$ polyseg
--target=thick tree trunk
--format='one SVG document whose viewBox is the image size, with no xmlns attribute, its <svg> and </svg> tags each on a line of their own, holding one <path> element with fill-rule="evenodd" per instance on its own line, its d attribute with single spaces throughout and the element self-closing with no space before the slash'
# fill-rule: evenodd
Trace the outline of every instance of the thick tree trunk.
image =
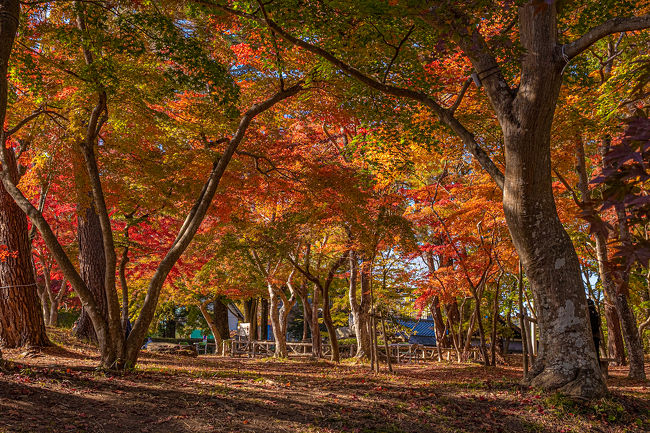
<svg viewBox="0 0 650 433">
<path fill-rule="evenodd" d="M 84 205 L 77 216 L 78 228 L 79 258 L 79 265 L 81 277 L 94 296 L 98 307 L 104 318 L 108 318 L 108 312 L 105 285 L 106 264 L 101 226 L 99 217 L 93 205 Z M 97 342 L 96 334 L 87 311 L 82 307 L 81 314 L 74 327 L 73 332 L 77 338 Z"/>
<path fill-rule="evenodd" d="M 504 133 L 506 167 L 503 198 L 504 210 L 511 236 L 531 285 L 538 314 L 540 337 L 539 356 L 529 376 L 531 385 L 549 389 L 557 389 L 572 395 L 593 398 L 605 394 L 606 388 L 597 360 L 588 320 L 586 298 L 577 255 L 570 239 L 559 219 L 554 199 L 551 181 L 550 134 L 555 108 L 561 85 L 564 62 L 557 48 L 556 10 L 553 5 L 540 12 L 532 5 L 528 4 L 520 8 L 520 38 L 525 51 L 520 87 L 511 107 L 499 106 L 500 101 L 493 101 Z"/>
<path fill-rule="evenodd" d="M 43 346 L 48 344 L 41 302 L 38 295 L 32 264 L 27 220 L 25 215 L 2 185 L 0 185 L 0 245 L 5 245 L 9 253 L 5 261 L 0 261 L 0 346 L 7 347 L 30 346 L 34 347 Z M 18 174 L 13 151 L 9 150 L 5 152 L 9 158 L 9 170 L 14 182 L 18 183 Z"/>
<path fill-rule="evenodd" d="M 539 149 L 549 148 L 550 136 L 523 126 L 514 130 L 507 130 L 506 141 L 506 155 L 507 163 L 504 196 L 504 209 L 511 234 L 532 288 L 538 313 L 540 333 L 540 347 L 538 359 L 530 375 L 532 385 L 550 389 L 560 389 L 568 393 L 591 398 L 603 394 L 606 388 L 597 362 L 595 350 L 588 323 L 586 299 L 577 256 L 570 239 L 562 226 L 557 215 L 550 179 L 550 159 L 545 151 L 541 157 Z M 536 116 L 525 116 L 544 119 L 543 112 Z M 528 106 L 527 111 L 541 111 Z M 546 102 L 538 102 L 537 107 L 543 106 Z M 553 120 L 550 112 L 546 121 Z"/>
<path fill-rule="evenodd" d="M 0 261 L 0 346 L 13 347 L 26 346 L 43 346 L 48 344 L 43 317 L 43 313 L 39 299 L 32 265 L 31 248 L 26 217 L 6 190 L 4 186 L 0 186 L 0 245 L 4 245 L 10 254 L 4 261 Z M 4 128 L 7 105 L 7 92 L 8 88 L 7 75 L 8 65 L 19 21 L 20 11 L 20 3 L 15 0 L 0 1 L 0 125 Z M 15 184 L 19 181 L 17 166 L 13 150 L 5 148 L 7 138 L 3 130 L 0 134 L 0 143 L 3 160 L 6 165 L 2 167 L 5 176 Z"/>
</svg>

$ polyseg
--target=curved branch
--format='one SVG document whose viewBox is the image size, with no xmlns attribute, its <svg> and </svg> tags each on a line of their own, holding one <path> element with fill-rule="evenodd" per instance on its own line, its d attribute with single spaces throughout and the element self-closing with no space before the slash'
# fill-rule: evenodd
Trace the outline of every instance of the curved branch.
<svg viewBox="0 0 650 433">
<path fill-rule="evenodd" d="M 580 54 L 587 49 L 593 44 L 604 37 L 614 33 L 646 29 L 650 27 L 650 14 L 636 17 L 619 17 L 611 19 L 591 29 L 578 39 L 561 47 L 566 60 L 570 60 Z"/>
<path fill-rule="evenodd" d="M 504 175 L 478 143 L 471 132 L 453 116 L 453 112 L 444 108 L 430 96 L 423 92 L 383 83 L 365 74 L 359 70 L 339 59 L 331 53 L 317 46 L 291 35 L 271 19 L 258 17 L 257 16 L 206 1 L 197 1 L 197 3 L 217 8 L 230 14 L 248 19 L 267 26 L 286 41 L 326 60 L 353 78 L 373 89 L 389 95 L 410 99 L 421 103 L 431 109 L 443 124 L 447 125 L 462 141 L 468 150 L 498 185 L 503 190 Z"/>
<path fill-rule="evenodd" d="M 255 104 L 244 113 L 235 133 L 229 141 L 224 151 L 214 165 L 200 195 L 187 218 L 177 237 L 158 266 L 149 284 L 141 312 L 128 338 L 127 345 L 127 350 L 131 357 L 138 351 L 153 317 L 163 283 L 174 265 L 189 245 L 200 226 L 207 212 L 225 171 L 237 148 L 243 139 L 251 123 L 256 116 L 272 107 L 278 103 L 297 94 L 304 89 L 303 83 L 299 83 L 287 89 L 278 92 L 262 102 Z"/>
</svg>

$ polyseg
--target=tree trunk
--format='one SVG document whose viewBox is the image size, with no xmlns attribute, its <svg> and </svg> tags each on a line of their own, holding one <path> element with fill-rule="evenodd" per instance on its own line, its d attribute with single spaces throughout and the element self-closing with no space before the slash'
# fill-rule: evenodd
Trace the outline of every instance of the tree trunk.
<svg viewBox="0 0 650 433">
<path fill-rule="evenodd" d="M 127 226 L 125 230 L 125 236 L 126 246 L 123 251 L 118 270 L 122 293 L 121 306 L 121 319 L 123 328 L 127 337 L 130 332 L 129 303 L 129 291 L 128 282 L 126 278 L 126 267 L 129 261 L 129 227 L 127 222 Z"/>
<path fill-rule="evenodd" d="M 608 337 L 607 347 L 609 356 L 615 359 L 619 365 L 625 365 L 625 352 L 623 339 L 618 311 L 616 307 L 616 288 L 610 272 L 607 268 L 608 264 L 608 251 L 606 240 L 601 233 L 596 233 L 595 240 L 599 272 L 605 300 L 604 307 Z"/>
<path fill-rule="evenodd" d="M 207 323 L 209 328 L 215 339 L 215 343 L 216 347 L 215 352 L 216 354 L 220 353 L 220 349 L 222 345 L 222 339 L 213 315 L 211 315 L 207 308 L 209 301 L 206 301 L 199 304 L 199 307 L 202 314 Z M 214 302 L 215 306 L 219 300 Z"/>
<path fill-rule="evenodd" d="M 269 302 L 266 298 L 261 298 L 260 317 L 260 339 L 264 341 L 268 340 L 268 329 L 269 307 Z"/>
<path fill-rule="evenodd" d="M 367 272 L 362 269 L 361 276 L 361 289 L 360 302 L 357 297 L 357 287 L 358 267 L 357 254 L 353 250 L 350 254 L 350 274 L 349 299 L 353 321 L 353 327 L 357 343 L 357 349 L 355 357 L 361 359 L 368 359 L 370 355 L 371 345 L 369 332 L 368 315 L 367 309 L 369 305 L 368 299 L 369 293 L 369 286 L 368 288 L 369 278 Z"/>
<path fill-rule="evenodd" d="M 491 365 L 496 367 L 496 349 L 497 331 L 497 327 L 499 315 L 498 303 L 499 293 L 499 287 L 501 278 L 500 276 L 496 283 L 495 290 L 493 308 L 492 313 L 493 317 L 492 318 L 491 343 Z"/>
<path fill-rule="evenodd" d="M 629 368 L 628 377 L 636 379 L 645 379 L 644 359 L 643 346 L 639 337 L 635 315 L 628 303 L 629 289 L 629 270 L 622 270 L 616 273 L 617 286 L 616 289 L 616 306 L 620 316 L 624 341 L 628 350 L 629 364 Z M 622 242 L 628 241 L 630 236 L 627 220 L 627 214 L 624 205 L 617 205 L 616 208 L 619 230 L 619 236 Z"/>
<path fill-rule="evenodd" d="M 299 294 L 301 302 L 303 309 L 303 329 L 302 342 L 307 342 L 311 334 L 312 320 L 312 311 L 308 301 L 307 295 Z"/>
<path fill-rule="evenodd" d="M 462 343 L 461 344 L 460 328 L 458 333 L 454 325 L 454 324 L 460 321 L 460 317 L 457 300 L 454 299 L 454 301 L 450 303 L 445 305 L 445 309 L 446 313 L 448 326 L 446 327 L 449 331 L 451 336 L 451 340 L 456 353 L 457 362 L 461 362 L 461 352 L 460 348 Z"/>
<path fill-rule="evenodd" d="M 287 358 L 286 334 L 283 334 L 283 330 L 281 324 L 278 295 L 276 294 L 274 289 L 271 284 L 268 284 L 270 303 L 270 312 L 271 324 L 275 342 L 275 357 L 283 358 Z"/>
<path fill-rule="evenodd" d="M 39 299 L 33 269 L 31 250 L 26 216 L 22 212 L 4 186 L 0 186 L 0 244 L 6 247 L 10 255 L 0 263 L 0 346 L 12 347 L 29 346 L 39 347 L 49 344 L 43 319 L 43 313 Z M 0 124 L 2 128 L 0 143 L 3 162 L 3 183 L 10 179 L 14 184 L 19 181 L 18 168 L 13 150 L 6 148 L 7 137 L 4 131 L 6 118 L 8 86 L 7 75 L 9 61 L 20 18 L 20 2 L 16 0 L 2 0 L 0 4 Z"/>
<path fill-rule="evenodd" d="M 35 347 L 44 346 L 49 344 L 46 333 L 42 307 L 38 294 L 32 264 L 27 219 L 25 215 L 2 185 L 0 185 L 0 245 L 5 245 L 9 253 L 5 261 L 0 261 L 0 346 L 7 347 L 15 347 L 28 346 Z M 14 154 L 12 150 L 7 150 L 8 162 L 10 175 L 14 182 L 18 183 L 18 173 Z M 0 19 L 2 23 L 2 30 L 3 36 L 7 19 L 4 15 Z M 6 64 L 1 68 L 6 72 Z"/>
<path fill-rule="evenodd" d="M 336 334 L 336 330 L 333 323 L 330 310 L 330 306 L 329 287 L 325 287 L 323 290 L 323 319 L 327 329 L 330 342 L 331 350 L 332 350 L 331 359 L 334 362 L 340 362 L 340 356 L 339 351 L 338 340 Z"/>
<path fill-rule="evenodd" d="M 480 343 L 480 349 L 483 360 L 486 366 L 490 365 L 490 361 L 487 350 L 481 310 L 481 297 L 485 284 L 485 279 L 487 276 L 485 274 L 481 284 L 478 288 L 472 288 L 473 293 L 475 301 L 475 314 L 478 327 Z M 471 334 L 468 334 L 468 340 L 471 340 Z"/>
<path fill-rule="evenodd" d="M 249 324 L 250 328 L 249 333 L 249 338 L 252 342 L 258 339 L 257 328 L 257 298 L 251 298 L 244 301 L 244 315 L 246 320 Z"/>
<path fill-rule="evenodd" d="M 94 296 L 98 307 L 104 318 L 108 318 L 108 313 L 105 284 L 106 265 L 102 231 L 99 217 L 92 204 L 83 206 L 77 217 L 78 227 L 79 259 L 80 274 L 85 283 Z M 96 334 L 89 316 L 86 310 L 82 308 L 81 314 L 74 327 L 73 332 L 77 338 L 97 342 Z"/>
<path fill-rule="evenodd" d="M 45 284 L 41 285 L 37 283 L 37 293 L 40 300 L 44 322 L 47 326 L 51 326 L 51 306 L 49 301 L 50 297 L 49 295 L 50 287 L 51 282 L 48 282 L 48 277 L 44 275 Z"/>
<path fill-rule="evenodd" d="M 625 351 L 623 338 L 615 298 L 616 288 L 611 269 L 608 264 L 608 254 L 607 239 L 606 235 L 601 232 L 596 232 L 594 235 L 599 274 L 603 290 L 605 301 L 605 314 L 608 333 L 607 347 L 609 356 L 615 359 L 619 365 L 625 365 Z M 583 203 L 591 203 L 592 199 L 592 194 L 588 187 L 588 180 L 584 147 L 581 137 L 577 137 L 575 149 L 576 159 L 576 171 L 579 175 L 578 188 L 581 194 Z"/>
<path fill-rule="evenodd" d="M 442 313 L 439 298 L 438 296 L 434 296 L 430 305 L 430 309 L 434 322 L 436 337 L 436 344 L 443 348 L 449 348 L 451 345 L 448 337 L 445 333 L 444 319 Z"/>
<path fill-rule="evenodd" d="M 506 165 L 503 198 L 504 211 L 512 239 L 532 288 L 538 315 L 540 334 L 539 356 L 529 376 L 530 385 L 547 389 L 556 389 L 571 395 L 593 398 L 605 394 L 606 387 L 598 364 L 588 319 L 585 291 L 581 276 L 578 258 L 570 238 L 559 220 L 552 189 L 550 150 L 551 128 L 555 109 L 562 81 L 562 70 L 565 63 L 557 49 L 556 9 L 554 4 L 540 12 L 530 3 L 520 8 L 520 38 L 525 51 L 522 63 L 521 83 L 516 97 L 509 102 L 493 100 L 504 135 Z"/>
<path fill-rule="evenodd" d="M 628 377 L 636 379 L 645 379 L 646 377 L 644 366 L 644 357 L 642 341 L 639 336 L 635 318 L 632 310 L 629 305 L 627 296 L 620 288 L 616 296 L 617 300 L 617 304 L 621 317 L 623 335 L 628 347 L 629 365 Z"/>
<path fill-rule="evenodd" d="M 221 340 L 230 340 L 230 332 L 228 318 L 228 308 L 227 301 L 224 297 L 219 297 L 215 299 L 213 304 L 214 308 L 214 319 L 216 328 L 216 332 L 218 333 Z"/>
<path fill-rule="evenodd" d="M 321 344 L 322 340 L 320 331 L 319 320 L 318 308 L 320 303 L 319 298 L 319 289 L 314 284 L 313 288 L 312 301 L 312 326 L 311 330 L 312 336 L 312 356 L 317 359 L 322 357 L 322 348 Z"/>
</svg>

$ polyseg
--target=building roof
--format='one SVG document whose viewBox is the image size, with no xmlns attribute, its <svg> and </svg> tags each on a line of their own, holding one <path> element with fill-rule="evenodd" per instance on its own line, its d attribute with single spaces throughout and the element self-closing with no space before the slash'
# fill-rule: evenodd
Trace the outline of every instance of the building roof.
<svg viewBox="0 0 650 433">
<path fill-rule="evenodd" d="M 435 326 L 433 320 L 419 319 L 421 320 L 399 319 L 394 319 L 398 324 L 402 326 L 410 329 L 410 331 L 406 332 L 409 336 L 428 337 L 435 337 Z"/>
</svg>

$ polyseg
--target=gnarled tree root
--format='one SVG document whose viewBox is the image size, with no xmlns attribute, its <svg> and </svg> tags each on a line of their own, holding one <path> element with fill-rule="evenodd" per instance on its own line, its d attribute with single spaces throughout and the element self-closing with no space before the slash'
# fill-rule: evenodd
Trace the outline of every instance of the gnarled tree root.
<svg viewBox="0 0 650 433">
<path fill-rule="evenodd" d="M 545 391 L 557 391 L 572 397 L 583 400 L 590 400 L 600 398 L 607 394 L 607 388 L 604 379 L 599 371 L 594 371 L 587 369 L 578 369 L 573 376 L 569 376 L 565 373 L 554 369 L 551 367 L 543 368 L 539 373 L 530 376 L 525 379 L 525 383 L 536 388 L 540 388 Z"/>
</svg>

